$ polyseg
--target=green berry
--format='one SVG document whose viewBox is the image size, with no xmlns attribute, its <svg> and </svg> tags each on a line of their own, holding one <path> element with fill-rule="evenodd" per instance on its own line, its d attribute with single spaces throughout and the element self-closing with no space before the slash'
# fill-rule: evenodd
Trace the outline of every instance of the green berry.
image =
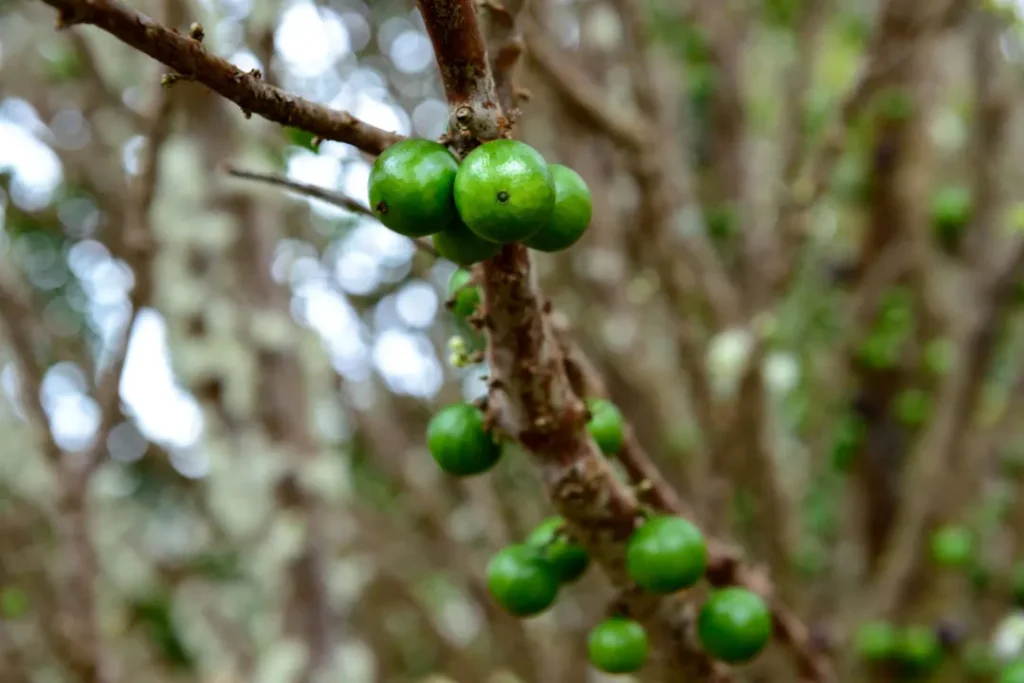
<svg viewBox="0 0 1024 683">
<path fill-rule="evenodd" d="M 729 587 L 716 592 L 703 604 L 698 617 L 698 637 L 703 647 L 712 657 L 731 664 L 740 664 L 750 661 L 762 651 L 771 637 L 772 623 L 770 611 L 762 598 L 751 591 L 737 587 Z"/>
<path fill-rule="evenodd" d="M 881 662 L 892 658 L 898 650 L 899 642 L 899 632 L 890 622 L 878 620 L 863 624 L 856 632 L 855 645 L 858 655 L 867 662 Z"/>
<path fill-rule="evenodd" d="M 472 274 L 464 269 L 457 269 L 450 278 L 448 285 L 448 296 L 453 302 L 452 312 L 460 317 L 467 318 L 473 314 L 481 302 L 480 289 L 472 283 Z"/>
<path fill-rule="evenodd" d="M 1024 660 L 1018 660 L 1009 663 L 1002 669 L 996 683 L 1024 683 Z"/>
<path fill-rule="evenodd" d="M 501 454 L 501 446 L 485 428 L 483 414 L 476 406 L 464 402 L 443 407 L 431 420 L 427 430 L 427 446 L 431 454 L 443 471 L 456 476 L 470 476 L 480 474 L 490 469 L 498 460 Z"/>
<path fill-rule="evenodd" d="M 973 211 L 973 203 L 970 191 L 966 186 L 953 186 L 939 189 L 931 198 L 930 216 L 935 236 L 945 248 L 955 248 L 958 244 L 968 223 L 971 219 Z"/>
<path fill-rule="evenodd" d="M 940 663 L 942 656 L 942 646 L 933 629 L 925 626 L 915 625 L 906 628 L 900 636 L 898 648 L 898 658 L 906 671 L 918 674 L 931 672 Z"/>
<path fill-rule="evenodd" d="M 598 624 L 592 629 L 588 638 L 588 654 L 590 661 L 596 669 L 609 674 L 621 674 L 634 672 L 642 668 L 647 659 L 649 648 L 648 638 L 645 629 L 638 621 L 622 617 L 612 617 Z"/>
<path fill-rule="evenodd" d="M 543 521 L 528 537 L 526 543 L 532 547 L 537 548 L 554 569 L 561 583 L 570 583 L 579 579 L 589 566 L 589 557 L 584 548 L 561 533 L 564 525 L 564 519 L 558 516 L 553 516 Z"/>
<path fill-rule="evenodd" d="M 375 216 L 387 227 L 397 233 L 410 237 L 421 237 L 441 231 L 457 221 L 457 214 L 453 197 L 453 188 L 459 166 L 456 159 L 447 148 L 437 142 L 421 139 L 408 139 L 386 148 L 377 158 L 371 170 L 368 183 L 370 205 Z"/>
<path fill-rule="evenodd" d="M 932 534 L 930 546 L 932 560 L 939 566 L 950 568 L 964 568 L 970 564 L 974 556 L 974 543 L 972 533 L 965 527 L 958 525 L 947 525 L 938 529 Z"/>
<path fill-rule="evenodd" d="M 628 575 L 643 589 L 653 593 L 671 593 L 693 585 L 702 577 L 707 565 L 707 551 L 705 541 L 700 530 L 686 519 L 672 516 L 662 516 L 649 519 L 631 535 L 627 543 L 626 562 Z"/>
<path fill-rule="evenodd" d="M 608 456 L 616 455 L 621 449 L 624 442 L 624 417 L 613 403 L 605 399 L 589 399 L 586 404 L 592 416 L 587 424 L 587 429 L 590 435 L 603 453 Z"/>
<path fill-rule="evenodd" d="M 496 255 L 500 249 L 501 245 L 481 238 L 471 231 L 460 220 L 451 224 L 443 230 L 433 235 L 432 242 L 439 255 L 459 265 L 466 266 L 489 259 Z"/>
<path fill-rule="evenodd" d="M 552 252 L 564 250 L 576 243 L 583 235 L 589 226 L 592 213 L 592 200 L 588 186 L 581 176 L 572 169 L 563 165 L 551 164 L 549 168 L 554 183 L 555 193 L 555 202 L 551 219 L 539 232 L 524 241 L 525 246 L 539 251 Z"/>
<path fill-rule="evenodd" d="M 523 545 L 515 545 L 504 548 L 493 556 L 487 565 L 486 578 L 489 591 L 497 603 L 505 610 L 514 616 L 525 617 L 537 614 L 545 610 L 553 604 L 557 596 L 560 584 L 557 575 L 552 567 L 536 549 Z"/>
<path fill-rule="evenodd" d="M 555 187 L 551 172 L 541 154 L 525 143 L 513 140 L 499 139 L 484 144 L 468 154 L 459 168 L 454 182 L 454 198 L 459 214 L 470 230 L 486 240 L 499 243 L 510 243 L 524 240 L 534 235 L 550 221 L 555 204 Z"/>
</svg>

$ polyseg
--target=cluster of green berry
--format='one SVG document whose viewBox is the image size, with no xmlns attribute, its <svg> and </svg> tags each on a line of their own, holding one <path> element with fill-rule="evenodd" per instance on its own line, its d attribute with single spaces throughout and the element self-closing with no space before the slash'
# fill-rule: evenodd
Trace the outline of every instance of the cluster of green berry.
<svg viewBox="0 0 1024 683">
<path fill-rule="evenodd" d="M 488 142 L 469 153 L 461 164 L 443 144 L 425 139 L 407 139 L 388 148 L 376 159 L 369 177 L 369 196 L 373 213 L 388 228 L 407 237 L 431 236 L 439 255 L 465 266 L 494 257 L 502 245 L 518 242 L 537 250 L 548 252 L 564 250 L 578 241 L 588 228 L 592 211 L 591 195 L 585 181 L 569 167 L 547 163 L 538 151 L 519 141 L 503 139 Z"/>
<path fill-rule="evenodd" d="M 584 548 L 571 536 L 562 517 L 553 517 L 546 520 L 529 535 L 524 543 L 506 547 L 493 556 L 487 567 L 487 585 L 494 599 L 504 610 L 517 617 L 528 617 L 541 613 L 553 605 L 562 586 L 577 581 L 588 568 L 589 558 Z M 654 594 L 670 594 L 693 586 L 702 578 L 707 566 L 707 552 L 703 534 L 692 524 L 679 516 L 651 516 L 626 540 L 626 572 L 639 588 Z M 740 586 L 716 590 L 703 604 L 698 615 L 697 634 L 704 650 L 713 657 L 732 664 L 747 663 L 762 651 L 771 636 L 771 615 L 763 598 Z M 591 630 L 588 640 L 588 653 L 591 663 L 605 673 L 630 673 L 642 668 L 648 659 L 648 635 L 640 622 L 624 616 L 612 616 L 599 623 Z"/>
<path fill-rule="evenodd" d="M 918 624 L 899 627 L 886 620 L 876 619 L 862 624 L 855 634 L 854 647 L 859 657 L 870 666 L 891 668 L 909 677 L 921 679 L 935 672 L 945 660 L 949 643 L 942 624 L 937 628 Z M 973 581 L 979 578 L 974 572 L 978 555 L 975 534 L 964 525 L 949 524 L 937 528 L 930 537 L 929 551 L 932 563 L 943 570 L 970 571 Z M 1024 683 L 1024 658 L 1001 663 L 986 644 L 976 642 L 964 647 L 960 653 L 963 674 L 971 681 L 994 680 L 1000 683 Z M 1012 599 L 1018 605 L 1024 605 L 1024 565 L 1017 565 L 1011 578 Z"/>
<path fill-rule="evenodd" d="M 545 520 L 521 543 L 501 549 L 491 558 L 486 571 L 487 586 L 496 603 L 513 616 L 530 618 L 553 606 L 562 587 L 580 579 L 591 562 L 586 550 L 573 536 L 564 519 L 556 516 Z M 708 562 L 706 543 L 700 530 L 684 518 L 651 514 L 631 535 L 626 542 L 626 571 L 639 588 L 653 594 L 670 594 L 693 586 L 704 576 Z M 772 634 L 771 614 L 762 597 L 744 588 L 729 587 L 715 591 L 700 609 L 697 626 L 698 637 L 707 654 L 734 665 L 752 660 L 764 647 Z M 474 476 L 490 470 L 501 457 L 502 446 L 487 427 L 482 409 L 465 402 L 446 406 L 434 415 L 427 428 L 427 448 L 442 471 L 457 476 Z M 591 629 L 587 650 L 593 666 L 607 673 L 626 673 L 638 670 L 646 663 L 649 648 L 647 632 L 639 622 L 623 616 L 612 616 Z M 590 437 L 606 457 L 618 456 L 624 445 L 624 417 L 615 405 L 605 398 L 589 398 L 586 403 L 590 414 L 586 427 Z M 459 317 L 471 316 L 480 302 L 479 291 L 466 271 L 456 271 L 449 285 L 452 310 Z"/>
</svg>

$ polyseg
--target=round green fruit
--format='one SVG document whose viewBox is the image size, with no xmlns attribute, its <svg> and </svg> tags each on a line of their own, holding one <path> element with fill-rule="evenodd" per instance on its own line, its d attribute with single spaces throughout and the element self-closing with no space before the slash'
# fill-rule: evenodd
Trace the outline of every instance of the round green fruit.
<svg viewBox="0 0 1024 683">
<path fill-rule="evenodd" d="M 933 629 L 925 626 L 916 625 L 907 627 L 900 636 L 898 648 L 898 657 L 900 662 L 908 672 L 918 674 L 930 672 L 938 665 L 942 658 L 942 646 Z"/>
<path fill-rule="evenodd" d="M 492 468 L 500 457 L 502 451 L 500 445 L 485 428 L 483 414 L 476 406 L 466 403 L 460 403 L 447 406 L 434 415 L 427 428 L 427 446 L 432 456 L 444 472 L 457 476 L 470 476 L 480 474 Z"/>
<path fill-rule="evenodd" d="M 627 573 L 643 590 L 660 594 L 671 593 L 693 585 L 702 577 L 707 565 L 707 551 L 705 541 L 700 530 L 686 519 L 672 516 L 662 516 L 649 519 L 631 535 L 627 543 L 626 556 Z"/>
<path fill-rule="evenodd" d="M 584 548 L 561 533 L 565 521 L 559 516 L 553 516 L 541 523 L 527 538 L 526 544 L 537 549 L 554 569 L 561 583 L 571 583 L 580 578 L 589 566 L 590 559 Z"/>
<path fill-rule="evenodd" d="M 899 632 L 890 622 L 878 620 L 865 623 L 856 631 L 855 646 L 859 657 L 866 661 L 873 662 L 879 662 L 891 659 L 896 654 L 899 644 Z"/>
<path fill-rule="evenodd" d="M 480 289 L 472 283 L 472 274 L 464 269 L 458 269 L 451 275 L 448 285 L 448 296 L 452 301 L 452 312 L 461 317 L 467 318 L 473 314 L 481 302 Z"/>
<path fill-rule="evenodd" d="M 592 629 L 588 638 L 588 656 L 594 667 L 603 672 L 611 674 L 621 674 L 634 672 L 643 667 L 647 659 L 649 648 L 648 638 L 645 629 L 638 621 L 622 617 L 614 617 L 601 622 Z"/>
<path fill-rule="evenodd" d="M 1024 660 L 1012 661 L 1004 667 L 1000 673 L 996 683 L 1024 683 Z"/>
<path fill-rule="evenodd" d="M 527 247 L 544 252 L 556 252 L 569 248 L 581 238 L 589 227 L 592 213 L 592 199 L 588 186 L 581 176 L 571 168 L 552 163 L 549 168 L 554 183 L 555 193 L 555 204 L 550 220 L 540 231 L 523 242 Z"/>
<path fill-rule="evenodd" d="M 392 231 L 410 237 L 419 237 L 434 234 L 456 222 L 458 217 L 453 197 L 453 189 L 459 165 L 455 157 L 446 147 L 434 141 L 422 139 L 408 139 L 388 147 L 377 158 L 371 170 L 368 183 L 370 206 L 375 216 Z"/>
<path fill-rule="evenodd" d="M 454 198 L 459 214 L 469 229 L 485 240 L 504 244 L 522 241 L 538 233 L 551 219 L 555 204 L 555 187 L 551 172 L 541 154 L 528 145 L 515 140 L 499 139 L 480 146 L 467 155 L 458 169 L 454 184 Z"/>
<path fill-rule="evenodd" d="M 457 220 L 441 231 L 434 234 L 432 238 L 433 244 L 439 255 L 461 266 L 468 266 L 491 258 L 496 255 L 501 248 L 500 244 L 484 240 L 468 229 L 461 220 Z"/>
<path fill-rule="evenodd" d="M 974 543 L 972 533 L 965 527 L 958 525 L 947 525 L 940 528 L 933 533 L 930 544 L 932 560 L 939 566 L 950 568 L 964 568 L 970 564 L 974 556 Z"/>
<path fill-rule="evenodd" d="M 486 568 L 486 579 L 489 591 L 497 603 L 510 614 L 520 617 L 533 616 L 545 610 L 553 604 L 557 596 L 560 584 L 557 575 L 552 567 L 536 549 L 523 545 L 515 545 L 504 548 L 492 557 Z"/>
<path fill-rule="evenodd" d="M 729 587 L 716 592 L 703 604 L 698 617 L 698 637 L 703 647 L 712 657 L 731 664 L 740 664 L 750 661 L 762 651 L 771 637 L 772 623 L 770 611 L 762 598 L 749 590 L 737 587 Z"/>
<path fill-rule="evenodd" d="M 591 415 L 587 425 L 587 429 L 590 435 L 603 453 L 608 456 L 616 455 L 621 449 L 624 442 L 624 419 L 621 413 L 614 404 L 606 399 L 590 399 L 586 402 Z"/>
</svg>

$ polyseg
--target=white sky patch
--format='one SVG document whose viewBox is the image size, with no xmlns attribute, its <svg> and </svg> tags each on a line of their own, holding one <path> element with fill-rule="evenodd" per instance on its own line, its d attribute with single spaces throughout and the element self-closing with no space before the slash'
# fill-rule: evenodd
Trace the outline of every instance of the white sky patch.
<svg viewBox="0 0 1024 683">
<path fill-rule="evenodd" d="M 100 409 L 95 400 L 88 396 L 76 393 L 69 393 L 55 397 L 49 414 L 51 430 L 55 441 L 60 448 L 69 451 L 78 451 L 89 447 L 95 438 L 100 422 Z"/>
<path fill-rule="evenodd" d="M 26 211 L 35 211 L 43 208 L 51 202 L 54 194 L 62 180 L 62 166 L 58 157 L 53 150 L 24 128 L 0 117 L 0 170 L 12 172 L 10 191 L 12 201 Z"/>
<path fill-rule="evenodd" d="M 434 320 L 438 309 L 438 297 L 435 289 L 426 282 L 415 281 L 407 284 L 397 293 L 395 303 L 396 310 L 403 323 L 411 327 L 420 328 L 429 327 Z"/>
<path fill-rule="evenodd" d="M 196 402 L 176 385 L 170 363 L 166 324 L 159 314 L 148 309 L 139 312 L 129 344 L 124 375 L 120 388 L 122 398 L 128 405 L 140 429 L 151 438 L 160 442 L 183 448 L 193 445 L 199 437 L 202 427 L 202 416 Z"/>
<path fill-rule="evenodd" d="M 429 39 L 421 32 L 409 29 L 403 32 L 396 37 L 390 47 L 390 57 L 392 62 L 399 71 L 408 74 L 420 73 L 428 69 L 434 59 Z"/>
<path fill-rule="evenodd" d="M 343 193 L 361 202 L 365 205 L 369 205 L 368 184 L 371 166 L 362 160 L 356 160 L 348 164 L 344 175 L 341 180 L 340 188 Z"/>
<path fill-rule="evenodd" d="M 433 353 L 429 341 L 423 336 L 404 333 L 397 330 L 388 330 L 381 333 L 375 341 L 373 352 L 374 363 L 392 391 L 426 398 L 435 394 L 440 388 L 443 381 L 443 370 Z"/>
<path fill-rule="evenodd" d="M 282 15 L 275 34 L 275 45 L 280 56 L 294 74 L 300 77 L 313 77 L 321 74 L 330 68 L 337 59 L 350 51 L 349 35 L 345 26 L 334 13 L 319 10 L 310 2 L 297 2 L 287 9 Z"/>
<path fill-rule="evenodd" d="M 292 180 L 331 190 L 338 187 L 342 177 L 342 169 L 339 160 L 331 156 L 322 155 L 305 149 L 297 149 L 288 157 L 286 174 Z M 317 212 L 329 216 L 341 216 L 350 213 L 345 210 L 323 201 L 315 199 L 308 199 L 310 203 Z"/>
<path fill-rule="evenodd" d="M 350 105 L 351 112 L 359 118 L 387 131 L 392 131 L 404 135 L 409 134 L 409 117 L 402 111 L 394 106 L 361 94 L 354 98 Z"/>
<path fill-rule="evenodd" d="M 263 70 L 263 65 L 254 53 L 246 49 L 238 51 L 229 58 L 230 62 L 240 69 L 247 72 L 254 70 Z"/>
<path fill-rule="evenodd" d="M 364 347 L 360 340 L 360 323 L 355 312 L 345 299 L 330 289 L 325 283 L 313 281 L 301 287 L 298 293 L 301 297 L 305 315 L 309 319 L 311 327 L 334 349 L 343 348 L 350 351 L 357 351 Z"/>
</svg>

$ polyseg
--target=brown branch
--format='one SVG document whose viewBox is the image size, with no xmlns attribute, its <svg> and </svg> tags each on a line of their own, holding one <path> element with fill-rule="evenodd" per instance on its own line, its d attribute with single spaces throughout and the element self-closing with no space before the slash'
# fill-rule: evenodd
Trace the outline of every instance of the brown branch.
<svg viewBox="0 0 1024 683">
<path fill-rule="evenodd" d="M 306 130 L 324 139 L 345 142 L 371 154 L 378 154 L 387 147 L 402 139 L 400 135 L 380 129 L 356 118 L 347 112 L 335 110 L 285 92 L 264 82 L 259 71 L 244 72 L 227 61 L 208 52 L 200 41 L 167 28 L 118 0 L 42 0 L 59 12 L 58 27 L 63 28 L 77 24 L 95 25 L 136 49 L 171 68 L 177 76 L 198 82 L 238 105 L 246 115 L 256 114 L 273 122 Z"/>
<path fill-rule="evenodd" d="M 435 54 L 450 111 L 449 128 L 451 132 L 466 131 L 470 137 L 481 140 L 496 139 L 507 127 L 497 99 L 494 79 L 490 69 L 486 46 L 479 27 L 473 0 L 418 0 L 417 4 L 423 17 Z"/>
<path fill-rule="evenodd" d="M 490 419 L 534 454 L 541 469 L 543 482 L 556 509 L 565 517 L 572 532 L 617 586 L 625 588 L 631 585 L 625 570 L 625 545 L 641 513 L 633 496 L 619 481 L 586 432 L 584 403 L 573 393 L 559 349 L 533 279 L 528 250 L 523 245 L 506 245 L 497 257 L 477 267 L 481 284 L 491 379 L 488 407 Z M 622 603 L 626 610 L 647 627 L 660 665 L 668 675 L 715 681 L 732 680 L 725 668 L 708 658 L 696 645 L 693 621 L 677 597 L 662 597 L 629 590 Z M 482 42 L 475 22 L 462 17 L 456 27 L 452 25 L 452 11 L 438 11 L 448 5 L 438 0 L 419 1 L 442 75 L 451 71 L 446 60 L 451 60 L 457 72 L 463 65 L 480 61 Z M 446 77 L 446 92 L 455 111 L 466 101 L 495 103 L 494 85 L 485 59 L 486 77 L 478 75 L 471 83 L 463 78 Z M 459 124 L 469 131 L 489 130 L 493 114 L 488 107 L 479 107 L 480 123 L 472 121 L 473 111 Z M 467 2 L 456 2 L 454 15 L 472 7 Z M 462 92 L 461 87 L 471 85 L 481 90 L 475 93 Z"/>
<path fill-rule="evenodd" d="M 632 585 L 625 571 L 625 544 L 634 528 L 640 512 L 633 494 L 622 485 L 585 431 L 585 406 L 572 389 L 561 352 L 534 286 L 527 248 L 510 244 L 496 257 L 480 266 L 492 387 L 488 408 L 503 431 L 524 444 L 535 456 L 552 503 L 567 520 L 572 531 L 616 586 L 624 588 Z M 702 680 L 731 680 L 727 673 L 694 646 L 692 624 L 677 600 L 631 591 L 624 597 L 624 607 L 647 627 L 667 673 Z"/>
<path fill-rule="evenodd" d="M 276 174 L 260 172 L 237 168 L 226 164 L 223 169 L 228 175 L 242 179 L 251 180 L 287 189 L 301 195 L 317 199 L 357 214 L 377 220 L 377 218 L 369 208 L 357 200 L 342 193 L 310 184 L 298 182 Z M 436 257 L 441 257 L 430 240 L 416 237 L 413 241 L 417 249 Z"/>
<path fill-rule="evenodd" d="M 972 190 L 974 206 L 973 220 L 966 233 L 966 249 L 974 269 L 984 274 L 992 247 L 992 234 L 1004 208 L 1005 182 L 1005 161 L 1010 147 L 1007 143 L 1012 105 L 1012 96 L 1007 79 L 1006 61 L 1001 51 L 1000 36 L 1004 29 L 999 18 L 988 12 L 982 11 L 977 13 L 972 39 L 976 115 L 975 116 L 973 154 L 974 183 Z"/>
</svg>

